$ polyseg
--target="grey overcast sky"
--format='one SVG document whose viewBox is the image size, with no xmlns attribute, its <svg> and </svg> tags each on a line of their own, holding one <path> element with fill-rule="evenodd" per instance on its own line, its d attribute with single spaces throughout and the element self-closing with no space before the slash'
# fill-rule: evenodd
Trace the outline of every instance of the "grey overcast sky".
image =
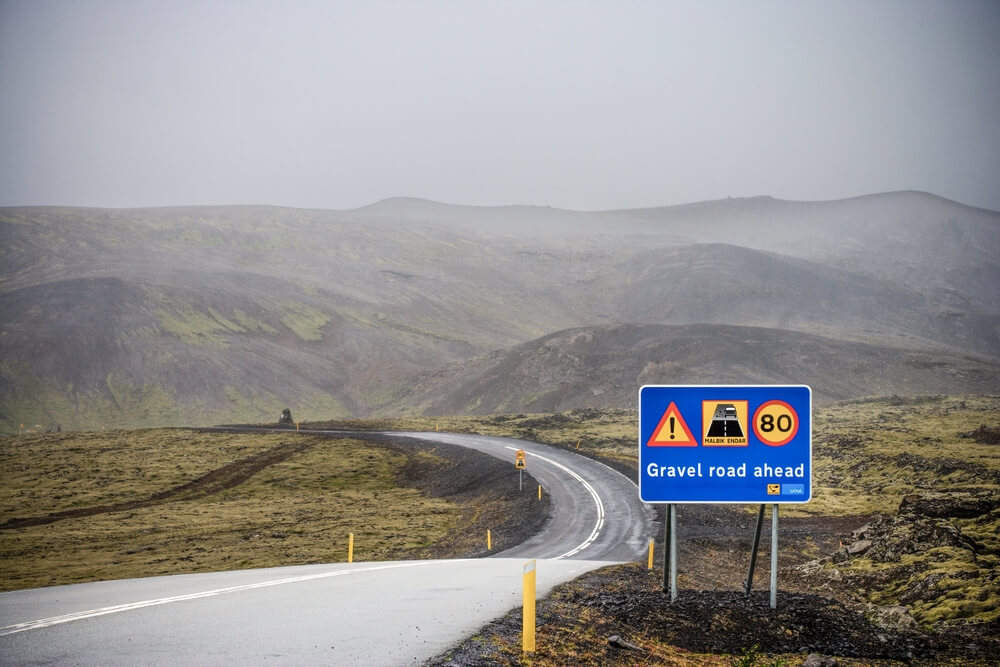
<svg viewBox="0 0 1000 667">
<path fill-rule="evenodd" d="M 476 205 L 531 204 L 586 210 L 677 204 L 735 196 L 769 195 L 784 199 L 827 200 L 893 190 L 924 190 L 971 205 L 1000 210 L 1000 2 L 993 0 L 597 1 L 169 0 L 0 0 L 0 205 L 74 205 L 118 207 L 194 204 L 261 204 L 348 209 L 397 195 Z"/>
</svg>

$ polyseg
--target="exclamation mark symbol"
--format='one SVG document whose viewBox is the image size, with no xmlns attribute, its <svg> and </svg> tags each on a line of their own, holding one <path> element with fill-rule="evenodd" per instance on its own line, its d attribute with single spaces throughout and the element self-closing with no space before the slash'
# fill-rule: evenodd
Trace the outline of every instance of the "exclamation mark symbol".
<svg viewBox="0 0 1000 667">
<path fill-rule="evenodd" d="M 675 427 L 675 419 L 672 415 L 669 419 L 670 433 L 670 438 L 671 440 L 675 439 L 675 433 L 674 435 Z"/>
</svg>

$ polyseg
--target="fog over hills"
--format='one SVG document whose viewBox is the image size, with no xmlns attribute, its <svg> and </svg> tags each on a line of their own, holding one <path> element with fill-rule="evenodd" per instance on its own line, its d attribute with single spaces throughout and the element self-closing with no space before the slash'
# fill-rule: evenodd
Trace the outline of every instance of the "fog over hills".
<svg viewBox="0 0 1000 667">
<path fill-rule="evenodd" d="M 531 206 L 469 207 L 399 197 L 347 212 L 266 207 L 185 207 L 129 210 L 38 207 L 0 209 L 0 359 L 0 424 L 9 433 L 23 424 L 68 428 L 126 427 L 273 420 L 286 405 L 300 419 L 387 414 L 550 410 L 597 405 L 633 407 L 641 383 L 709 383 L 808 382 L 820 401 L 870 394 L 1000 392 L 1000 213 L 965 206 L 924 193 L 900 192 L 829 202 L 787 202 L 764 197 L 625 211 L 578 212 Z"/>
</svg>

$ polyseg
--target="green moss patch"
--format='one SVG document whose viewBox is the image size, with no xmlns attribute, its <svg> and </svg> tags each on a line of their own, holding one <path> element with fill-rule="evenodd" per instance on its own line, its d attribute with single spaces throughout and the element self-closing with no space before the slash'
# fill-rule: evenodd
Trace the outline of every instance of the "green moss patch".
<svg viewBox="0 0 1000 667">
<path fill-rule="evenodd" d="M 98 507 L 112 510 L 21 527 L 0 529 L 0 590 L 95 580 L 214 570 L 347 560 L 348 533 L 355 533 L 355 560 L 377 560 L 426 554 L 429 547 L 444 540 L 457 525 L 463 513 L 454 503 L 396 483 L 409 457 L 363 441 L 326 439 L 300 434 L 254 435 L 159 430 L 97 434 L 61 434 L 0 438 L 0 470 L 5 483 L 0 489 L 0 521 Z M 287 456 L 277 456 L 241 476 L 241 463 L 251 463 L 285 447 L 295 447 Z"/>
</svg>

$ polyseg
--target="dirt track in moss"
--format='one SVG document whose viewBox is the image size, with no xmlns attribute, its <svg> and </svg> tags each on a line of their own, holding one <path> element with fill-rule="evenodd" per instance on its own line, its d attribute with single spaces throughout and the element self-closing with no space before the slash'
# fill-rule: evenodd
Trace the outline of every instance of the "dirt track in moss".
<svg viewBox="0 0 1000 667">
<path fill-rule="evenodd" d="M 80 518 L 139 509 L 163 504 L 172 501 L 207 496 L 236 487 L 258 472 L 309 449 L 314 445 L 314 441 L 299 440 L 280 444 L 272 448 L 252 455 L 211 471 L 188 483 L 156 493 L 145 499 L 130 500 L 108 505 L 93 505 L 32 516 L 11 518 L 0 525 L 0 530 L 4 530 L 49 524 L 66 519 Z"/>
</svg>

